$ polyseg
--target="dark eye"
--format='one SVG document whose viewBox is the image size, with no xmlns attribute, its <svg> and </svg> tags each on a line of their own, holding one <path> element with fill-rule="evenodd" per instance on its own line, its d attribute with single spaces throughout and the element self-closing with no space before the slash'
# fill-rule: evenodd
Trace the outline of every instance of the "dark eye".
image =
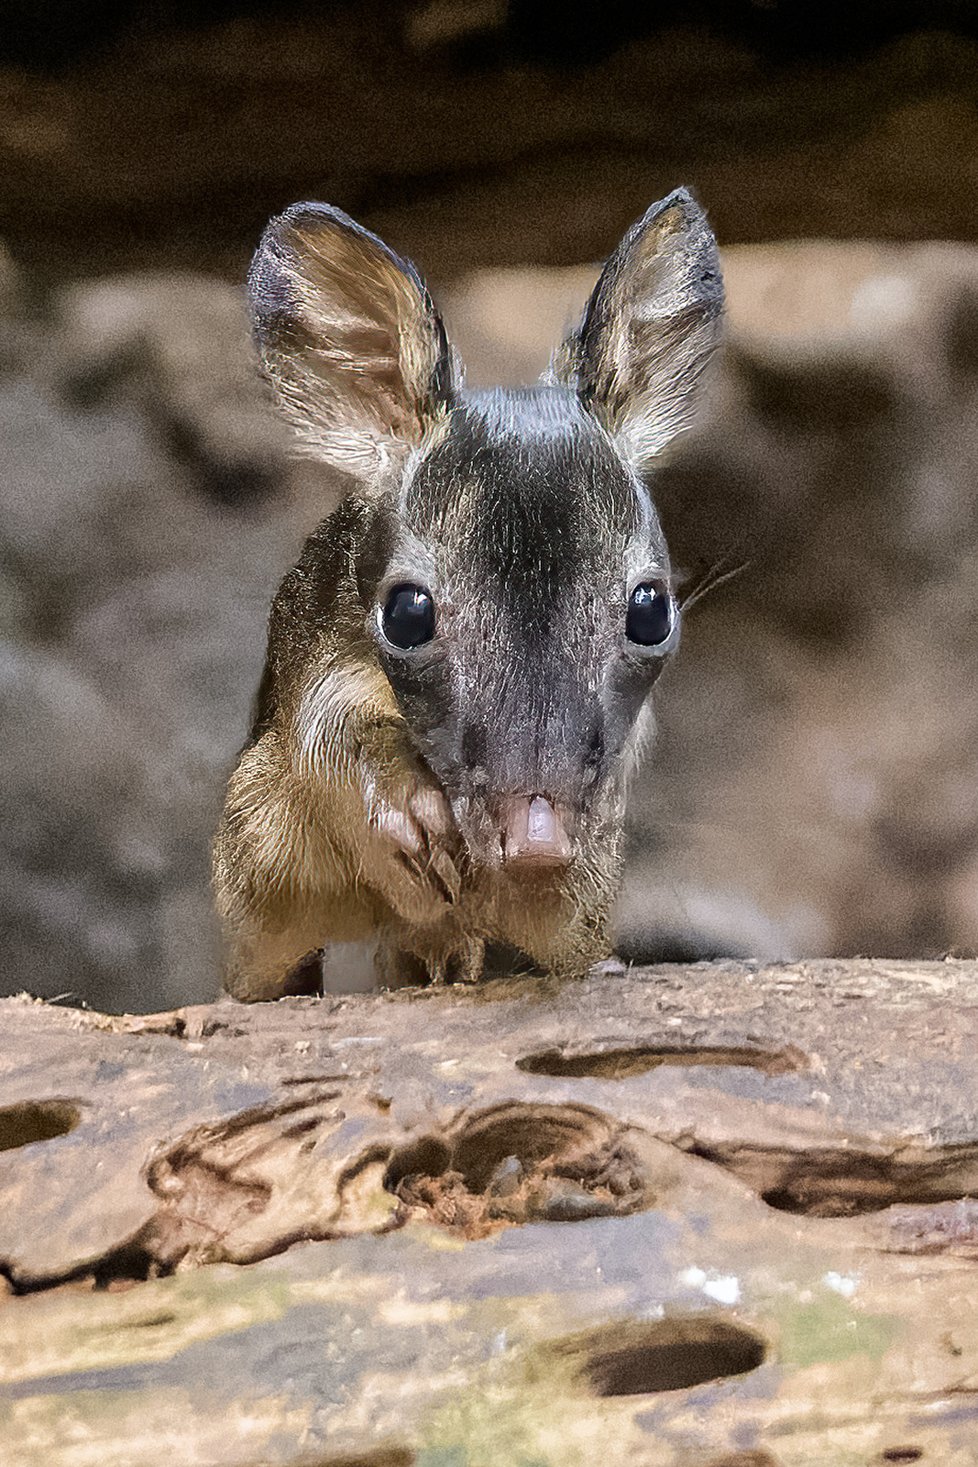
<svg viewBox="0 0 978 1467">
<path fill-rule="evenodd" d="M 394 587 L 389 593 L 382 615 L 382 629 L 388 641 L 402 650 L 410 650 L 430 641 L 435 634 L 435 610 L 432 596 L 423 588 L 415 585 L 403 584 Z"/>
<path fill-rule="evenodd" d="M 675 623 L 675 604 L 669 592 L 651 582 L 645 582 L 635 587 L 630 595 L 626 616 L 626 635 L 629 641 L 645 647 L 655 648 L 666 642 L 672 633 Z"/>
</svg>

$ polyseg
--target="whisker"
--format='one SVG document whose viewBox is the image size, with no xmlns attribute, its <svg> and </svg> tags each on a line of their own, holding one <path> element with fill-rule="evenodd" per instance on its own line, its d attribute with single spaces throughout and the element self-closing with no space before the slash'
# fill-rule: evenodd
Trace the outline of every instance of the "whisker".
<svg viewBox="0 0 978 1467">
<path fill-rule="evenodd" d="M 721 560 L 704 571 L 693 583 L 688 593 L 680 598 L 680 610 L 685 613 L 705 597 L 733 580 L 749 568 L 751 562 L 746 560 L 735 566 L 728 566 Z"/>
</svg>

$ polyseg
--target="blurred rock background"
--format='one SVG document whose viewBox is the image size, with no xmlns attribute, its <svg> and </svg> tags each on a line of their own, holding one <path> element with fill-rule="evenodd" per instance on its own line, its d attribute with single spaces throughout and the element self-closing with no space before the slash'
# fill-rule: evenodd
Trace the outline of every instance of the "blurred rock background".
<svg viewBox="0 0 978 1467">
<path fill-rule="evenodd" d="M 659 744 L 633 798 L 630 875 L 618 919 L 626 955 L 934 954 L 978 951 L 978 77 L 978 19 L 970 4 L 766 5 L 293 4 L 33 5 L 15 0 L 0 39 L 0 720 L 5 795 L 0 833 L 0 992 L 28 989 L 110 1008 L 154 1008 L 212 994 L 219 968 L 207 886 L 208 846 L 226 774 L 247 726 L 270 594 L 305 534 L 337 493 L 312 467 L 291 465 L 254 373 L 238 285 L 266 216 L 297 197 L 324 197 L 346 208 L 426 269 L 476 382 L 531 380 L 579 309 L 599 260 L 649 202 L 682 181 L 696 187 L 725 246 L 731 337 L 702 426 L 657 487 L 666 528 L 688 585 L 744 567 L 689 611 L 682 656 L 661 687 Z"/>
</svg>

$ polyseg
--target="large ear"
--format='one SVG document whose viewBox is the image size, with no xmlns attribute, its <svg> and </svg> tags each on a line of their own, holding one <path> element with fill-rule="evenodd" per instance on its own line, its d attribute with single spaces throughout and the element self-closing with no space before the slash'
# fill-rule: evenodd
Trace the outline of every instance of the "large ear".
<svg viewBox="0 0 978 1467">
<path fill-rule="evenodd" d="M 640 473 L 651 468 L 678 435 L 690 426 L 696 409 L 698 381 L 722 335 L 723 285 L 716 242 L 703 213 L 688 189 L 678 189 L 656 204 L 630 229 L 602 272 L 577 331 L 564 345 L 553 365 L 556 378 L 577 390 L 583 402 L 615 438 L 623 455 Z"/>
<path fill-rule="evenodd" d="M 299 203 L 268 223 L 249 273 L 248 286 L 255 333 L 262 362 L 285 413 L 298 432 L 304 451 L 364 480 L 375 481 L 403 459 L 447 408 L 453 391 L 452 364 L 443 324 L 418 273 L 380 240 L 336 208 L 319 203 Z"/>
</svg>

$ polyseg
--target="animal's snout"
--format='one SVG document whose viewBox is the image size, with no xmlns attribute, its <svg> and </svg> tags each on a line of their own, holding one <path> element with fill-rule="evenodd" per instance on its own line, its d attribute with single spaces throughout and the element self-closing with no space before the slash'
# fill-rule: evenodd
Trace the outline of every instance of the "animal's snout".
<svg viewBox="0 0 978 1467">
<path fill-rule="evenodd" d="M 539 794 L 511 797 L 504 804 L 502 810 L 502 847 L 504 864 L 509 868 L 556 867 L 566 866 L 571 861 L 574 851 L 572 838 L 573 824 L 570 810 Z"/>
</svg>

